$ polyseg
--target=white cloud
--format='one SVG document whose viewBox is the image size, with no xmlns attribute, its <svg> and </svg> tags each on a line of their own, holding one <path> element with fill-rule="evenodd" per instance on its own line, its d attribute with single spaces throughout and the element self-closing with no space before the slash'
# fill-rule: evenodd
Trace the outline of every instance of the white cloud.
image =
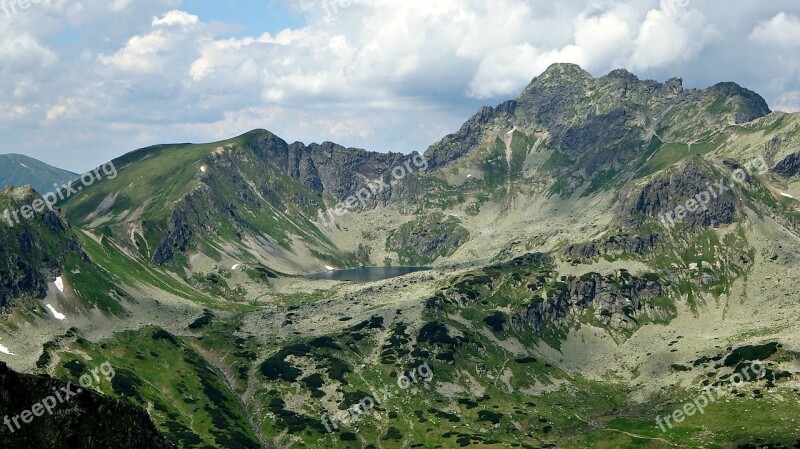
<svg viewBox="0 0 800 449">
<path fill-rule="evenodd" d="M 49 121 L 54 121 L 65 118 L 77 118 L 82 116 L 84 111 L 96 108 L 96 104 L 92 100 L 72 97 L 61 99 L 61 100 L 47 111 L 46 118 Z"/>
<path fill-rule="evenodd" d="M 152 22 L 153 31 L 147 34 L 132 36 L 124 47 L 112 55 L 99 55 L 98 60 L 101 64 L 114 67 L 121 70 L 146 74 L 165 71 L 168 66 L 174 65 L 176 56 L 185 58 L 190 56 L 197 46 L 193 39 L 202 34 L 203 30 L 198 30 L 199 17 L 180 11 L 171 11 L 158 18 L 154 18 Z"/>
<path fill-rule="evenodd" d="M 612 69 L 621 65 L 626 55 L 630 54 L 634 38 L 634 32 L 631 26 L 637 19 L 635 12 L 623 5 L 619 5 L 612 10 L 598 15 L 590 15 L 584 12 L 576 19 L 574 36 L 575 44 L 584 50 L 586 57 L 586 69 L 605 70 Z"/>
<path fill-rule="evenodd" d="M 793 47 L 800 47 L 800 17 L 782 12 L 781 12 L 768 21 L 761 22 L 753 31 L 750 36 L 754 40 L 762 43 Z"/>
<path fill-rule="evenodd" d="M 698 55 L 704 46 L 719 35 L 714 27 L 706 24 L 705 16 L 697 10 L 685 10 L 674 0 L 662 0 L 660 9 L 649 11 L 639 29 L 638 35 L 634 41 L 635 49 L 628 66 L 633 70 L 640 71 L 666 66 L 673 63 L 692 59 Z"/>
<path fill-rule="evenodd" d="M 51 67 L 58 63 L 59 59 L 55 51 L 39 42 L 35 37 L 28 33 L 24 33 L 16 35 L 9 30 L 4 33 L 0 31 L 0 65 L 11 68 L 32 70 Z"/>
<path fill-rule="evenodd" d="M 163 15 L 161 18 L 155 17 L 152 22 L 152 27 L 177 25 L 186 26 L 194 25 L 199 23 L 199 18 L 196 16 L 180 10 L 172 10 Z"/>
</svg>

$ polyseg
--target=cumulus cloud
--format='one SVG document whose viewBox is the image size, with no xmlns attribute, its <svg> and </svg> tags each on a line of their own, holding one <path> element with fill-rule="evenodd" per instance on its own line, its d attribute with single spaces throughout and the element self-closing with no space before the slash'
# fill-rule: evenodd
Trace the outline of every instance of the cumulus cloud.
<svg viewBox="0 0 800 449">
<path fill-rule="evenodd" d="M 5 149 L 21 151 L 77 171 L 140 146 L 171 141 L 219 140 L 261 126 L 292 140 L 314 141 L 331 140 L 377 150 L 420 151 L 457 127 L 483 104 L 494 104 L 517 95 L 529 81 L 553 62 L 577 62 L 597 76 L 620 67 L 657 79 L 683 75 L 688 85 L 703 87 L 722 80 L 743 81 L 783 109 L 796 108 L 800 63 L 790 63 L 800 39 L 800 7 L 792 0 L 776 0 L 758 8 L 719 0 L 698 1 L 680 0 L 579 0 L 568 2 L 531 0 L 284 0 L 284 4 L 304 17 L 304 25 L 256 35 L 235 34 L 216 18 L 189 13 L 179 0 L 46 0 L 10 19 L 0 12 L 0 117 Z"/>
<path fill-rule="evenodd" d="M 138 35 L 131 37 L 124 47 L 112 55 L 99 55 L 98 60 L 102 65 L 114 67 L 124 71 L 144 73 L 162 72 L 166 69 L 176 64 L 176 57 L 183 59 L 192 55 L 192 51 L 197 49 L 197 44 L 191 40 L 203 35 L 195 32 L 200 21 L 198 17 L 182 11 L 173 10 L 168 12 L 162 17 L 153 18 L 152 25 L 153 31 L 143 35 Z"/>
<path fill-rule="evenodd" d="M 53 50 L 37 41 L 30 33 L 24 33 L 16 35 L 8 33 L 0 33 L 0 65 L 11 67 L 18 69 L 29 69 L 33 70 L 46 68 L 55 65 L 58 61 L 58 56 Z"/>
<path fill-rule="evenodd" d="M 755 28 L 751 34 L 751 38 L 760 42 L 782 46 L 796 47 L 800 47 L 800 20 L 797 16 L 781 12 L 773 17 L 771 20 L 762 22 Z"/>
<path fill-rule="evenodd" d="M 674 0 L 662 0 L 660 9 L 649 11 L 640 27 L 638 34 L 634 41 L 635 49 L 630 59 L 629 67 L 638 71 L 644 71 L 652 68 L 665 66 L 680 61 L 690 60 L 697 56 L 710 41 L 720 36 L 714 27 L 707 24 L 705 16 L 697 10 L 685 10 Z"/>
</svg>

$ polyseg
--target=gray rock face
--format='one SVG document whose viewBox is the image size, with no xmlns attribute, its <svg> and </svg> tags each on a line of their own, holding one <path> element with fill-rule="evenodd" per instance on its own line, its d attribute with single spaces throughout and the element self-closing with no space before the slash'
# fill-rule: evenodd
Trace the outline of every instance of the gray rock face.
<svg viewBox="0 0 800 449">
<path fill-rule="evenodd" d="M 461 226 L 459 221 L 453 217 L 447 217 L 440 213 L 433 213 L 421 219 L 410 222 L 391 233 L 387 240 L 387 248 L 399 253 L 401 264 L 427 264 L 432 262 L 440 256 L 447 256 L 451 254 L 467 241 L 470 235 L 469 231 Z"/>
<path fill-rule="evenodd" d="M 625 270 L 616 275 L 602 276 L 596 273 L 590 273 L 579 278 L 571 278 L 559 284 L 556 292 L 548 292 L 547 297 L 535 297 L 529 306 L 512 318 L 516 325 L 528 325 L 540 330 L 546 322 L 560 324 L 570 322 L 583 316 L 590 310 L 594 310 L 594 317 L 603 324 L 615 328 L 632 328 L 643 319 L 659 320 L 668 318 L 671 314 L 668 309 L 654 305 L 649 302 L 662 296 L 662 285 L 656 280 L 649 280 L 629 275 Z"/>
<path fill-rule="evenodd" d="M 186 254 L 195 241 L 195 235 L 187 215 L 186 208 L 183 206 L 174 209 L 168 223 L 167 236 L 161 241 L 152 258 L 152 262 L 157 265 L 165 264 L 173 260 L 177 254 Z M 191 204 L 191 196 L 184 198 L 184 204 Z"/>
<path fill-rule="evenodd" d="M 445 166 L 449 163 L 462 157 L 480 144 L 485 127 L 500 117 L 510 118 L 509 114 L 517 107 L 515 101 L 510 101 L 493 108 L 484 106 L 475 115 L 465 122 L 457 133 L 446 136 L 442 141 L 431 147 L 425 154 L 429 162 L 428 171 L 434 171 Z"/>
<path fill-rule="evenodd" d="M 47 283 L 63 273 L 65 263 L 70 254 L 77 253 L 81 259 L 88 260 L 71 229 L 57 213 L 45 209 L 43 213 L 37 213 L 30 219 L 22 219 L 11 228 L 5 221 L 0 221 L 0 310 L 10 306 L 13 298 L 29 298 L 33 299 L 44 298 L 47 292 Z M 25 205 L 29 205 L 40 196 L 31 187 L 19 189 L 10 189 L 0 192 L 0 204 L 18 210 Z"/>
<path fill-rule="evenodd" d="M 315 219 L 318 212 L 326 209 L 326 200 L 344 201 L 360 193 L 367 193 L 365 204 L 369 207 L 401 199 L 410 194 L 412 177 L 406 175 L 422 171 L 414 162 L 423 165 L 417 154 L 379 153 L 344 147 L 328 142 L 321 144 L 288 143 L 269 131 L 257 130 L 244 135 L 245 145 L 227 152 L 213 152 L 208 159 L 215 169 L 202 175 L 202 182 L 192 191 L 176 202 L 162 230 L 155 231 L 160 239 L 151 246 L 156 248 L 151 257 L 153 264 L 160 265 L 174 261 L 177 255 L 186 255 L 204 239 L 217 237 L 222 229 L 235 229 L 235 237 L 240 238 L 248 232 L 258 235 L 271 231 L 256 223 L 255 231 L 253 221 L 274 209 L 289 217 L 296 213 Z M 288 245 L 286 234 L 279 230 L 273 235 L 280 245 Z M 287 232 L 300 232 L 287 222 Z M 392 182 L 401 171 L 403 182 Z"/>
<path fill-rule="evenodd" d="M 729 98 L 733 112 L 734 123 L 739 124 L 748 122 L 768 115 L 771 111 L 764 98 L 752 91 L 744 88 L 733 82 L 725 82 L 714 85 L 707 91 L 712 95 L 720 95 L 725 98 Z"/>
<path fill-rule="evenodd" d="M 328 193 L 338 200 L 343 200 L 365 188 L 369 182 L 378 179 L 386 181 L 391 180 L 391 173 L 394 168 L 403 166 L 413 155 L 409 156 L 399 153 L 380 153 L 345 147 L 329 142 L 307 145 L 298 142 L 290 145 L 269 131 L 258 130 L 247 134 L 251 149 L 266 162 L 272 164 L 317 194 Z M 378 200 L 388 200 L 393 195 L 390 187 L 374 196 Z"/>
<path fill-rule="evenodd" d="M 612 236 L 603 241 L 575 244 L 569 246 L 564 252 L 565 256 L 580 259 L 594 259 L 606 254 L 634 254 L 641 255 L 657 246 L 661 239 L 661 234 L 657 232 L 651 232 L 646 234 L 637 234 L 631 235 L 625 234 Z"/>
<path fill-rule="evenodd" d="M 796 176 L 800 171 L 800 150 L 790 155 L 778 163 L 772 170 L 775 173 L 785 178 L 790 178 Z"/>
<path fill-rule="evenodd" d="M 637 194 L 620 193 L 620 210 L 625 224 L 635 229 L 639 228 L 643 216 L 664 222 L 665 218 L 668 223 L 681 223 L 690 229 L 702 229 L 729 224 L 735 222 L 737 209 L 736 205 L 737 201 L 731 190 L 720 192 L 719 181 L 723 182 L 725 187 L 730 187 L 732 183 L 732 176 L 720 177 L 712 177 L 693 160 L 674 173 L 661 175 L 643 187 Z M 676 211 L 678 207 L 685 207 L 688 201 L 699 197 L 708 199 L 704 206 L 694 212 L 687 212 L 682 220 L 677 215 L 681 213 Z"/>
</svg>

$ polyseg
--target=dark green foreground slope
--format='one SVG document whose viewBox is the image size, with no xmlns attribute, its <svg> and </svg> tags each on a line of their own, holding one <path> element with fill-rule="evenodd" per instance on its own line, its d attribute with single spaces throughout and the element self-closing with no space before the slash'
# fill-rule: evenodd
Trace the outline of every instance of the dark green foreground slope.
<svg viewBox="0 0 800 449">
<path fill-rule="evenodd" d="M 166 449 L 175 447 L 161 435 L 150 420 L 146 412 L 123 401 L 110 399 L 92 391 L 78 391 L 79 386 L 68 387 L 65 382 L 47 377 L 19 374 L 8 368 L 5 363 L 0 362 L 0 416 L 9 418 L 10 425 L 5 423 L 0 431 L 0 447 L 26 449 L 86 449 L 105 448 L 128 449 Z M 28 416 L 29 425 L 21 418 L 17 420 L 21 427 L 15 427 L 13 419 L 27 410 L 37 412 L 36 404 L 41 403 L 44 398 L 56 396 L 56 392 L 65 400 L 62 404 L 57 397 L 51 403 L 55 404 L 51 414 L 39 409 L 40 416 Z M 71 393 L 76 393 L 67 400 Z"/>
</svg>

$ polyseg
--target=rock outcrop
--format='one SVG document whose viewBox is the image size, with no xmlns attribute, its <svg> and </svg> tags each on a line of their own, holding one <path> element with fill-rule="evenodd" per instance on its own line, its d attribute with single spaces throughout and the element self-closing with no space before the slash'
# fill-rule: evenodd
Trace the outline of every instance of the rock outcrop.
<svg viewBox="0 0 800 449">
<path fill-rule="evenodd" d="M 624 270 L 614 275 L 603 276 L 596 273 L 590 273 L 578 278 L 572 277 L 555 284 L 555 289 L 535 295 L 527 307 L 514 317 L 515 323 L 529 325 L 539 330 L 547 323 L 562 324 L 576 321 L 588 313 L 592 313 L 595 320 L 614 329 L 636 328 L 642 320 L 664 320 L 670 317 L 670 309 L 652 303 L 666 293 L 657 278 L 646 279 L 633 276 Z"/>
<path fill-rule="evenodd" d="M 33 188 L 29 187 L 6 189 L 0 193 L 0 215 L 9 210 L 8 220 L 4 219 L 0 222 L 0 310 L 7 309 L 15 298 L 43 298 L 47 292 L 47 284 L 63 273 L 68 256 L 75 254 L 79 259 L 88 259 L 69 225 L 63 220 L 59 214 L 46 208 L 41 213 L 37 212 L 30 218 L 24 218 L 20 211 L 24 207 L 29 207 L 37 200 L 42 200 Z M 20 219 L 14 219 L 14 210 Z"/>
</svg>

